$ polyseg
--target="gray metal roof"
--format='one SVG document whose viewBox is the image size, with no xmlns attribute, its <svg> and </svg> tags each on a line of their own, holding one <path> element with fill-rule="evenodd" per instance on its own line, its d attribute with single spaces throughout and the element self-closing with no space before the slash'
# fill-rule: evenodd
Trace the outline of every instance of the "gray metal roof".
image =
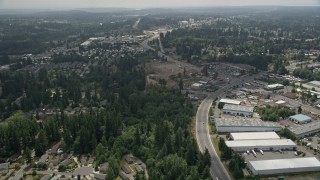
<svg viewBox="0 0 320 180">
<path fill-rule="evenodd" d="M 253 112 L 254 107 L 250 106 L 235 105 L 233 104 L 227 104 L 223 106 L 223 110 L 229 110 L 236 111 L 249 112 Z"/>
<path fill-rule="evenodd" d="M 261 119 L 257 118 L 249 118 L 237 116 L 238 117 L 228 117 L 216 118 L 215 120 L 216 126 L 227 126 L 234 127 L 238 126 L 245 127 L 281 127 L 278 123 L 267 121 L 262 121 Z"/>
<path fill-rule="evenodd" d="M 290 116 L 290 118 L 295 120 L 299 122 L 303 122 L 306 121 L 311 120 L 311 117 L 301 114 L 297 114 L 299 115 Z"/>
<path fill-rule="evenodd" d="M 302 125 L 298 125 L 295 127 L 289 127 L 289 130 L 295 134 L 296 135 L 300 135 L 314 131 L 319 130 L 320 132 L 320 122 L 314 122 L 310 123 Z"/>
<path fill-rule="evenodd" d="M 223 110 L 231 110 L 235 111 L 248 112 L 253 112 L 254 108 L 255 107 L 249 106 L 237 105 L 229 104 L 225 104 L 223 108 Z"/>
</svg>

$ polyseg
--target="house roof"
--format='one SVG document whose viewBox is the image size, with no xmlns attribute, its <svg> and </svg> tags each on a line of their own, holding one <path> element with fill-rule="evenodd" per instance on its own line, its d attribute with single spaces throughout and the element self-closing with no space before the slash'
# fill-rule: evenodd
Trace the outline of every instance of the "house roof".
<svg viewBox="0 0 320 180">
<path fill-rule="evenodd" d="M 0 164 L 0 171 L 3 170 L 8 170 L 9 168 L 9 164 L 11 163 L 4 163 Z"/>
<path fill-rule="evenodd" d="M 95 173 L 94 172 L 94 177 L 99 180 L 105 180 L 107 176 L 107 174 Z"/>
<path fill-rule="evenodd" d="M 123 165 L 121 168 L 124 172 L 128 174 L 132 172 L 131 168 L 127 165 Z"/>
<path fill-rule="evenodd" d="M 41 164 L 45 163 L 48 158 L 48 154 L 46 153 L 42 155 L 39 160 L 38 163 L 43 163 Z"/>
</svg>

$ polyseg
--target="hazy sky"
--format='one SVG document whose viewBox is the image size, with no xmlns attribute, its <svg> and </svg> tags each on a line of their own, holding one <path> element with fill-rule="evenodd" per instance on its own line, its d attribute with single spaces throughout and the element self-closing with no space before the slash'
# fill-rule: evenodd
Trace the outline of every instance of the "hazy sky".
<svg viewBox="0 0 320 180">
<path fill-rule="evenodd" d="M 294 6 L 320 6 L 320 0 L 0 0 L 0 9 L 19 9 L 23 8 L 27 9 L 40 8 L 47 8 L 51 9 L 60 8 L 76 8 L 111 7 L 126 7 L 130 8 L 155 7 L 175 7 L 198 6 L 237 6 L 260 5 L 271 5 Z"/>
</svg>

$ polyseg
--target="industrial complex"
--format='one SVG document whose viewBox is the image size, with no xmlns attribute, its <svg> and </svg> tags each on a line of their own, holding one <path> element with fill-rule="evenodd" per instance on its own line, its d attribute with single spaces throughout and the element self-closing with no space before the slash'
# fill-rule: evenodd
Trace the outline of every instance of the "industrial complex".
<svg viewBox="0 0 320 180">
<path fill-rule="evenodd" d="M 245 160 L 247 165 L 245 170 L 252 175 L 263 176 L 304 172 L 309 172 L 320 171 L 320 163 L 318 154 L 320 147 L 320 138 L 317 141 L 317 135 L 320 137 L 320 123 L 314 113 L 306 112 L 292 113 L 287 116 L 277 117 L 280 119 L 267 120 L 260 116 L 261 112 L 259 108 L 265 108 L 276 107 L 286 109 L 297 110 L 293 108 L 299 107 L 295 101 L 288 99 L 296 96 L 287 96 L 289 97 L 275 95 L 272 99 L 264 99 L 261 102 L 261 98 L 268 97 L 268 93 L 277 93 L 285 90 L 285 86 L 278 84 L 265 85 L 262 83 L 256 86 L 262 86 L 259 92 L 250 90 L 249 88 L 244 87 L 234 91 L 234 95 L 235 99 L 231 99 L 223 98 L 218 101 L 219 103 L 215 108 L 215 115 L 211 119 L 219 136 L 224 139 L 226 146 L 231 149 L 234 154 L 241 155 Z M 314 84 L 312 89 L 314 90 L 317 83 L 311 82 Z M 315 137 L 312 143 L 311 135 Z M 267 96 L 262 95 L 263 91 Z M 320 81 L 319 83 L 319 91 L 320 89 Z M 287 135 L 291 132 L 291 136 Z M 229 94 L 228 98 L 232 97 Z"/>
</svg>

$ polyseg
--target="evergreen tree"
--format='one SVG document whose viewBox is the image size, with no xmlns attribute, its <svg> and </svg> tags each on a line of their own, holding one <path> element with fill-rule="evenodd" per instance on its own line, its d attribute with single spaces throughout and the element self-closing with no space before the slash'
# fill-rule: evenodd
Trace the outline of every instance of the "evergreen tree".
<svg viewBox="0 0 320 180">
<path fill-rule="evenodd" d="M 183 82 L 183 81 L 180 77 L 179 84 L 179 89 L 182 90 L 183 90 L 183 85 L 184 87 Z"/>
<path fill-rule="evenodd" d="M 135 144 L 136 146 L 140 146 L 141 145 L 141 141 L 140 132 L 138 128 L 136 128 L 135 135 L 134 134 L 135 138 Z"/>
<path fill-rule="evenodd" d="M 40 156 L 45 153 L 46 149 L 48 145 L 48 139 L 44 130 L 40 130 L 39 135 L 38 133 L 38 137 L 35 144 L 35 152 L 36 156 Z"/>
</svg>

